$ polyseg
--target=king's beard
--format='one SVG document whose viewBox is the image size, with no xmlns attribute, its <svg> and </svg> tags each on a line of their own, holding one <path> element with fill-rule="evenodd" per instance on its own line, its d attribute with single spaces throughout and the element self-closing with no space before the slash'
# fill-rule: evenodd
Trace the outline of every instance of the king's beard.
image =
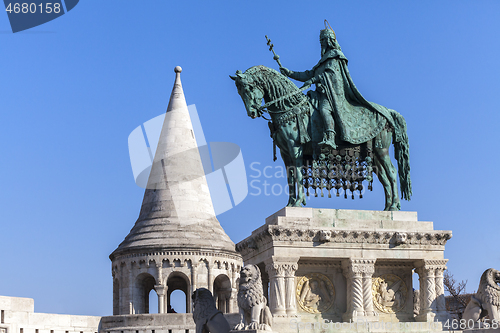
<svg viewBox="0 0 500 333">
<path fill-rule="evenodd" d="M 330 49 L 328 46 L 322 46 L 321 49 L 321 57 L 323 57 L 326 52 Z"/>
</svg>

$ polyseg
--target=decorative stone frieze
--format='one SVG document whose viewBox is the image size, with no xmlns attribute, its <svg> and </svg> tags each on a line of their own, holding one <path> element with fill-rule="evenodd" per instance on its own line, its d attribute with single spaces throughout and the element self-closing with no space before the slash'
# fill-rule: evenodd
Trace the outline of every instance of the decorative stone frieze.
<svg viewBox="0 0 500 333">
<path fill-rule="evenodd" d="M 367 231 L 328 229 L 305 229 L 293 228 L 276 225 L 266 225 L 263 229 L 237 244 L 236 248 L 243 256 L 271 242 L 287 241 L 290 242 L 353 243 L 386 244 L 392 244 L 397 245 L 401 244 L 416 245 L 433 245 L 444 246 L 448 240 L 453 236 L 450 231 L 409 232 L 383 231 Z"/>
</svg>

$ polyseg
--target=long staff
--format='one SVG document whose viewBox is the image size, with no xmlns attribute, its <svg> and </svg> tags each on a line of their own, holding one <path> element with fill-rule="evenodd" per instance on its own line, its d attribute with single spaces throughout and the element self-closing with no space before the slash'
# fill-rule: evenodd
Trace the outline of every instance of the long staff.
<svg viewBox="0 0 500 333">
<path fill-rule="evenodd" d="M 274 50 L 274 46 L 271 42 L 267 35 L 265 36 L 267 40 L 267 44 L 269 47 L 269 51 L 272 51 L 274 55 L 273 59 L 276 60 L 280 68 L 283 67 L 279 59 L 280 58 L 279 55 L 276 54 Z"/>
</svg>

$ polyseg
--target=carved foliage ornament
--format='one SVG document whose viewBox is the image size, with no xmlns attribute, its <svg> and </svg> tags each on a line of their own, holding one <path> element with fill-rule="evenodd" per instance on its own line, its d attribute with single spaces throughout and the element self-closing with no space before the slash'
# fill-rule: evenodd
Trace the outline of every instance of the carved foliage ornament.
<svg viewBox="0 0 500 333">
<path fill-rule="evenodd" d="M 330 309 L 334 302 L 335 298 L 335 290 L 333 284 L 327 276 L 319 273 L 311 273 L 300 278 L 297 285 L 296 296 L 299 307 L 304 311 L 311 313 L 323 313 Z"/>
<path fill-rule="evenodd" d="M 372 292 L 374 304 L 377 310 L 383 313 L 389 313 L 389 314 L 398 312 L 403 309 L 404 306 L 408 297 L 408 290 L 405 283 L 400 277 L 393 274 L 385 274 L 372 279 Z"/>
</svg>

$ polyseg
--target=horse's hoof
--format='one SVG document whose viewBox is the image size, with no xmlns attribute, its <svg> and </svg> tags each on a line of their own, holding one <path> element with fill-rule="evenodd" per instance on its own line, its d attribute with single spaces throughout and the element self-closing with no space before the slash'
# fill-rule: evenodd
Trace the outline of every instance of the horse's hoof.
<svg viewBox="0 0 500 333">
<path fill-rule="evenodd" d="M 401 210 L 397 207 L 391 207 L 387 210 L 390 211 L 398 211 Z"/>
<path fill-rule="evenodd" d="M 302 207 L 306 206 L 306 202 L 304 201 L 300 201 L 296 202 L 293 206 L 294 207 Z"/>
</svg>

